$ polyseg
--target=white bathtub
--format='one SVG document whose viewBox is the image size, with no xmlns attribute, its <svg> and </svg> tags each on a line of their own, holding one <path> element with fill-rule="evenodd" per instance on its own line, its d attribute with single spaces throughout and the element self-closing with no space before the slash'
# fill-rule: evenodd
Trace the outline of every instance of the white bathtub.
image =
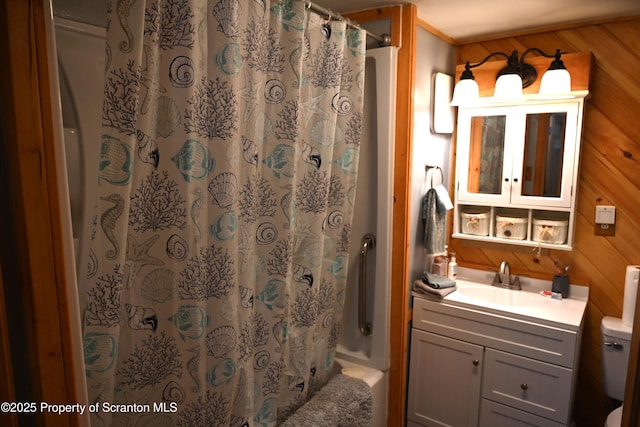
<svg viewBox="0 0 640 427">
<path fill-rule="evenodd" d="M 372 395 L 373 417 L 372 427 L 386 427 L 387 402 L 388 376 L 385 372 L 341 359 L 335 358 L 333 368 L 335 372 L 352 377 L 361 379 L 367 383 L 371 389 Z"/>
</svg>

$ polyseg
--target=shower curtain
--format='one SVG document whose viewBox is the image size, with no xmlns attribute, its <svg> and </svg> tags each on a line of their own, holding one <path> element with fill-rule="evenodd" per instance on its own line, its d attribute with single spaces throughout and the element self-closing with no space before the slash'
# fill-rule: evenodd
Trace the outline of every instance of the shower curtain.
<svg viewBox="0 0 640 427">
<path fill-rule="evenodd" d="M 269 426 L 278 424 L 305 402 L 309 394 L 326 382 L 332 365 L 342 312 L 361 131 L 366 33 L 309 12 L 302 1 L 234 0 L 116 0 L 109 5 L 102 123 L 103 127 L 98 179 L 88 267 L 80 286 L 85 361 L 92 425 Z"/>
</svg>

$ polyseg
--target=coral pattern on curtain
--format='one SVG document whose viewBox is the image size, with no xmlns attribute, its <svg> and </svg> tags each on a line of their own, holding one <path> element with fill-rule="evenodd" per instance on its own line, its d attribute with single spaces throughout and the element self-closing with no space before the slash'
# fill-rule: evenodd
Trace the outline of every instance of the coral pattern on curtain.
<svg viewBox="0 0 640 427">
<path fill-rule="evenodd" d="M 90 403 L 99 404 L 100 411 L 92 413 L 92 425 L 219 426 L 269 426 L 279 424 L 329 378 L 341 320 L 361 131 L 366 33 L 309 12 L 302 1 L 234 0 L 113 0 L 109 6 L 101 142 L 94 223 L 87 276 L 80 283 L 84 352 Z"/>
</svg>

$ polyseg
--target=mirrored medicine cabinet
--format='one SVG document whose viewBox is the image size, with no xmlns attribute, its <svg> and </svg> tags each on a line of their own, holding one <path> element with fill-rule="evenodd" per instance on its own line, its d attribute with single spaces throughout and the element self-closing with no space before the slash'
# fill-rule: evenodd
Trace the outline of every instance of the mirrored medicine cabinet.
<svg viewBox="0 0 640 427">
<path fill-rule="evenodd" d="M 494 104 L 487 100 L 468 107 L 459 107 L 456 149 L 456 175 L 453 238 L 527 246 L 536 246 L 568 250 L 572 249 L 583 108 L 587 91 L 573 93 L 564 99 L 541 99 L 532 97 L 512 104 Z"/>
</svg>

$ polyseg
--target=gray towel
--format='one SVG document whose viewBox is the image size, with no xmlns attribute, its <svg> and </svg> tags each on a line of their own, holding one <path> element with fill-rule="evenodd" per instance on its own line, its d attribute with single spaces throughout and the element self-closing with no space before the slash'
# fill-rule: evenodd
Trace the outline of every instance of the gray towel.
<svg viewBox="0 0 640 427">
<path fill-rule="evenodd" d="M 416 292 L 426 296 L 432 297 L 439 300 L 443 298 L 447 295 L 457 290 L 457 285 L 445 288 L 436 289 L 429 286 L 423 283 L 422 280 L 415 280 L 413 286 L 413 290 Z"/>
<path fill-rule="evenodd" d="M 435 289 L 448 288 L 456 285 L 455 281 L 442 276 L 436 274 L 424 273 L 421 279 L 423 283 Z"/>
<path fill-rule="evenodd" d="M 446 236 L 446 208 L 439 207 L 437 193 L 434 188 L 430 188 L 423 197 L 422 204 L 422 217 L 424 228 L 424 242 L 427 255 L 439 254 L 445 252 Z"/>
<path fill-rule="evenodd" d="M 339 374 L 334 377 L 307 402 L 288 418 L 281 426 L 287 427 L 371 427 L 373 418 L 372 395 L 370 387 L 363 380 Z"/>
</svg>

